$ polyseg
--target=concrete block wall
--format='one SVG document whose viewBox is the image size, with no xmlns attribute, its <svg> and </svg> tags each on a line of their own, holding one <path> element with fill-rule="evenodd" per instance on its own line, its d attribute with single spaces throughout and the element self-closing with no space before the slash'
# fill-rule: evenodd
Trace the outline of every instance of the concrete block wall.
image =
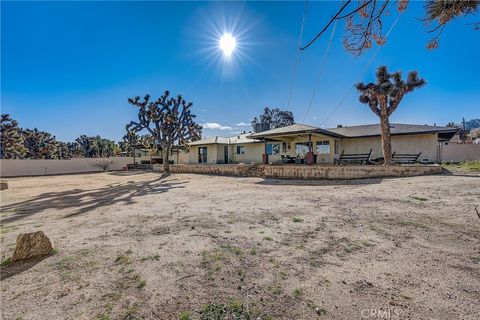
<svg viewBox="0 0 480 320">
<path fill-rule="evenodd" d="M 437 165 L 413 165 L 391 166 L 361 166 L 359 165 L 345 166 L 273 166 L 263 166 L 263 177 L 268 178 L 297 179 L 355 179 L 368 178 L 391 177 L 402 177 L 423 175 L 432 174 L 436 174 L 441 172 L 441 167 Z"/>
<path fill-rule="evenodd" d="M 85 173 L 90 172 L 100 172 L 103 170 L 95 165 L 98 161 L 106 160 L 104 158 L 74 158 L 66 160 L 62 160 L 28 159 L 4 159 L 0 160 L 0 177 L 32 176 L 51 175 L 60 174 Z M 128 164 L 133 162 L 133 157 L 112 157 L 110 166 L 108 171 L 120 170 Z M 143 160 L 148 160 L 151 158 L 147 156 L 148 157 L 138 157 L 134 160 L 138 163 Z"/>
<path fill-rule="evenodd" d="M 301 165 L 203 165 L 171 165 L 170 169 L 172 173 L 214 174 L 220 175 L 250 177 L 293 179 L 356 179 L 367 178 L 390 177 L 401 177 L 436 174 L 441 172 L 441 167 L 437 165 L 413 165 L 391 166 L 366 166 L 354 165 L 350 166 L 316 165 L 311 166 Z M 163 171 L 162 165 L 154 165 L 154 171 Z"/>
<path fill-rule="evenodd" d="M 256 165 L 230 164 L 222 164 L 218 165 L 214 164 L 179 164 L 175 165 L 170 165 L 170 173 L 183 173 L 206 174 L 211 174 L 233 176 L 240 176 L 244 177 L 251 176 L 256 176 L 255 169 Z M 163 165 L 153 165 L 153 171 L 163 172 Z"/>
</svg>

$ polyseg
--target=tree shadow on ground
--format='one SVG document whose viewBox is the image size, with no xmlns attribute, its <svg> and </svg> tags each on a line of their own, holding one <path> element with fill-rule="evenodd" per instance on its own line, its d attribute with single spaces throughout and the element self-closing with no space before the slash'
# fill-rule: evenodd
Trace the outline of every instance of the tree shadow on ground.
<svg viewBox="0 0 480 320">
<path fill-rule="evenodd" d="M 261 185 L 277 185 L 306 186 L 325 186 L 348 185 L 359 185 L 376 184 L 380 184 L 383 180 L 383 178 L 358 179 L 347 180 L 345 179 L 335 179 L 329 180 L 325 179 L 321 180 L 296 180 L 267 178 L 261 181 L 255 183 Z"/>
<path fill-rule="evenodd" d="M 67 218 L 77 216 L 101 207 L 122 203 L 127 205 L 135 203 L 135 198 L 151 194 L 160 194 L 175 188 L 184 188 L 185 182 L 174 182 L 176 179 L 165 180 L 168 174 L 163 174 L 156 179 L 148 181 L 131 181 L 109 184 L 103 187 L 95 189 L 74 189 L 58 192 L 49 192 L 41 194 L 31 199 L 3 206 L 2 207 L 3 212 L 13 211 L 15 213 L 0 220 L 2 224 L 14 222 L 45 210 L 52 209 L 60 210 L 69 209 L 77 209 L 64 217 Z"/>
<path fill-rule="evenodd" d="M 41 257 L 28 260 L 13 262 L 9 263 L 11 264 L 1 266 L 0 278 L 0 282 L 8 278 L 21 273 L 31 268 L 40 262 L 49 257 L 50 256 L 45 256 Z"/>
</svg>

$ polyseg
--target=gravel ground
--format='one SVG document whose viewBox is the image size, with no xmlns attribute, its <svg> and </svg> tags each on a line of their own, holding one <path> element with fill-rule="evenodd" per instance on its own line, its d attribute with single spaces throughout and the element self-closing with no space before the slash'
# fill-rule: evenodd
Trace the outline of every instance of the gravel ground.
<svg viewBox="0 0 480 320">
<path fill-rule="evenodd" d="M 107 173 L 6 179 L 10 188 L 1 192 L 1 260 L 11 257 L 18 233 L 42 230 L 51 238 L 56 249 L 54 254 L 41 260 L 3 265 L 1 271 L 1 319 L 347 319 L 478 319 L 480 314 L 480 221 L 475 212 L 475 206 L 480 204 L 480 176 L 472 174 L 437 175 L 407 178 L 309 182 L 179 174 L 165 177 L 154 173 Z"/>
</svg>

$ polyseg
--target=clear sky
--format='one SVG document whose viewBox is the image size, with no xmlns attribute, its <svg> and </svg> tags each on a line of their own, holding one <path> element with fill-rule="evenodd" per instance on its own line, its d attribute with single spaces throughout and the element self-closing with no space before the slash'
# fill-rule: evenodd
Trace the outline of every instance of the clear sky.
<svg viewBox="0 0 480 320">
<path fill-rule="evenodd" d="M 287 108 L 297 43 L 305 2 L 109 2 L 1 2 L 1 112 L 10 114 L 19 121 L 21 126 L 49 131 L 61 140 L 73 140 L 81 134 L 96 135 L 118 140 L 123 136 L 125 125 L 136 116 L 136 109 L 127 103 L 127 98 L 148 93 L 155 97 L 167 89 L 193 102 L 193 110 L 199 122 L 215 129 L 205 129 L 203 134 L 227 136 L 250 128 L 247 123 L 266 106 Z M 303 122 L 318 72 L 322 69 L 319 85 L 305 123 L 332 128 L 338 124 L 351 125 L 377 123 L 378 119 L 366 106 L 359 103 L 357 94 L 354 90 L 337 109 L 339 103 L 354 82 L 372 81 L 376 67 L 384 63 L 392 70 L 418 70 L 428 85 L 407 96 L 392 117 L 392 122 L 444 125 L 448 122 L 480 117 L 480 32 L 465 24 L 476 21 L 475 17 L 459 20 L 447 26 L 436 51 L 427 51 L 424 46 L 431 35 L 425 32 L 427 28 L 417 19 L 423 17 L 422 2 L 411 1 L 408 11 L 399 18 L 386 44 L 377 52 L 376 46 L 357 59 L 344 50 L 342 44 L 343 24 L 337 26 L 327 59 L 322 61 L 331 32 L 300 55 L 290 109 L 295 114 L 297 122 Z M 340 2 L 309 2 L 303 38 L 304 43 L 317 33 Z M 218 47 L 219 36 L 226 31 L 237 37 L 237 48 L 229 61 L 223 58 Z M 390 28 L 398 13 L 393 10 L 385 22 L 385 32 Z M 373 62 L 367 65 L 373 54 Z"/>
</svg>

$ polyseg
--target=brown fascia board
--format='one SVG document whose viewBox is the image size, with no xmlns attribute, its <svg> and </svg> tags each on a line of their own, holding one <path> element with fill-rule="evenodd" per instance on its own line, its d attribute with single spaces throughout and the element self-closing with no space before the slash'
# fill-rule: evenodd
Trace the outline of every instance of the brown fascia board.
<svg viewBox="0 0 480 320">
<path fill-rule="evenodd" d="M 423 131 L 413 132 L 395 133 L 391 133 L 391 136 L 414 135 L 419 134 L 442 133 L 456 133 L 458 129 L 454 129 L 450 130 L 437 130 Z M 371 135 L 351 136 L 341 136 L 344 138 L 350 139 L 354 138 L 358 138 L 377 137 L 382 135 L 380 134 L 373 134 L 375 135 Z"/>
</svg>

